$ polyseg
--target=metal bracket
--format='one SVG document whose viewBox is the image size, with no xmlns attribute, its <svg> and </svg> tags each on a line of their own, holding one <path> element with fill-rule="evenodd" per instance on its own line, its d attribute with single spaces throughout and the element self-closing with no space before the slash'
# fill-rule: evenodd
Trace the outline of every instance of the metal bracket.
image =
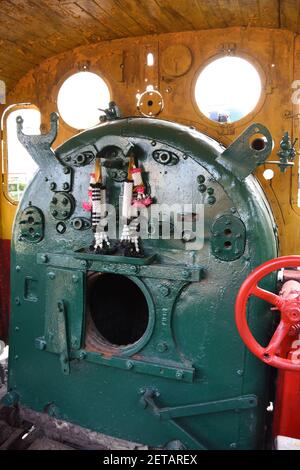
<svg viewBox="0 0 300 470">
<path fill-rule="evenodd" d="M 70 359 L 68 342 L 67 329 L 67 314 L 64 301 L 61 300 L 56 303 L 56 311 L 46 326 L 45 336 L 45 340 L 46 346 L 48 352 L 58 353 L 60 355 L 60 359 L 62 371 L 66 375 L 70 374 Z"/>
<path fill-rule="evenodd" d="M 257 397 L 254 395 L 246 395 L 233 398 L 202 403 L 199 403 L 187 405 L 181 405 L 174 407 L 159 407 L 154 400 L 160 395 L 155 389 L 147 388 L 140 399 L 140 403 L 145 409 L 148 405 L 156 417 L 163 420 L 167 420 L 192 416 L 197 416 L 202 414 L 217 413 L 233 410 L 241 410 L 253 408 L 257 407 Z"/>
<path fill-rule="evenodd" d="M 260 124 L 254 123 L 247 128 L 216 160 L 220 164 L 236 176 L 241 181 L 254 171 L 256 167 L 264 163 L 272 151 L 273 145 L 272 137 L 268 129 L 264 126 Z M 254 137 L 257 133 L 257 138 Z"/>
<path fill-rule="evenodd" d="M 234 411 L 238 412 L 245 409 L 255 408 L 257 405 L 257 397 L 254 395 L 246 395 L 233 398 L 203 403 L 199 403 L 190 405 L 184 405 L 173 407 L 159 407 L 155 401 L 160 395 L 157 389 L 148 388 L 141 391 L 142 395 L 140 399 L 140 405 L 144 408 L 149 408 L 158 419 L 166 421 L 172 428 L 176 430 L 176 439 L 180 438 L 183 443 L 188 445 L 189 448 L 200 450 L 206 450 L 206 447 L 179 423 L 174 420 L 178 418 L 183 418 L 191 416 L 197 416 L 202 414 L 217 413 L 228 411 Z"/>
<path fill-rule="evenodd" d="M 19 142 L 22 144 L 45 175 L 45 181 L 47 181 L 51 190 L 54 191 L 68 191 L 71 189 L 72 177 L 72 169 L 67 166 L 63 166 L 57 158 L 55 153 L 51 147 L 52 143 L 56 140 L 58 125 L 58 113 L 51 113 L 50 118 L 51 127 L 49 133 L 38 135 L 27 135 L 23 133 L 23 118 L 20 116 L 17 117 L 17 134 Z"/>
</svg>

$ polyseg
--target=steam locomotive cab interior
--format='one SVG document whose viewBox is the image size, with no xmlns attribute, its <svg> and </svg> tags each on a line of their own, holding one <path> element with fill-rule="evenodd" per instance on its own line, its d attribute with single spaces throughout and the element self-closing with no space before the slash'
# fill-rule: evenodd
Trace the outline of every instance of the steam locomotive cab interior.
<svg viewBox="0 0 300 470">
<path fill-rule="evenodd" d="M 0 20 L 1 40 L 12 54 L 8 57 L 0 53 L 0 90 L 2 187 L 0 197 L 1 228 L 0 303 L 0 449 L 33 449 L 43 445 L 41 435 L 58 440 L 60 448 L 203 450 L 297 449 L 300 442 L 299 396 L 300 356 L 299 127 L 300 28 L 292 13 L 300 9 L 300 1 L 238 1 L 239 9 L 232 2 L 192 1 L 149 1 L 152 7 L 136 0 L 93 2 L 1 2 Z M 24 19 L 21 29 L 12 33 L 14 22 Z M 9 16 L 9 3 L 16 17 Z M 44 31 L 39 27 L 47 19 Z"/>
</svg>

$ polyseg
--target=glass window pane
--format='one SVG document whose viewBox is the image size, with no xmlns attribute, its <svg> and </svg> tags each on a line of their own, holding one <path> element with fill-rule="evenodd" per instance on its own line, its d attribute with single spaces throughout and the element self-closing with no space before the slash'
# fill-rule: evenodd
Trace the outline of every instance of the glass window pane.
<svg viewBox="0 0 300 470">
<path fill-rule="evenodd" d="M 16 201 L 19 201 L 28 183 L 29 183 L 38 167 L 27 151 L 19 141 L 17 137 L 17 129 L 16 120 L 17 116 L 22 116 L 23 120 L 23 133 L 31 135 L 36 135 L 40 134 L 41 116 L 39 110 L 32 108 L 25 108 L 12 111 L 8 116 L 6 122 L 7 148 L 7 159 L 8 193 L 11 198 Z"/>
</svg>

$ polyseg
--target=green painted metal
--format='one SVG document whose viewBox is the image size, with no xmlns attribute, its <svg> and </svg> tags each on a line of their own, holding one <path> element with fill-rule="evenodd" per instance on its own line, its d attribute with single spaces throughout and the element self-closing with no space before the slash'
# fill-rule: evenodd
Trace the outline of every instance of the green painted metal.
<svg viewBox="0 0 300 470">
<path fill-rule="evenodd" d="M 192 129 L 172 123 L 153 119 L 131 118 L 109 122 L 75 136 L 53 152 L 50 146 L 55 137 L 56 118 L 52 116 L 52 130 L 48 136 L 23 136 L 19 120 L 19 137 L 41 168 L 26 190 L 15 219 L 11 258 L 11 306 L 9 377 L 9 393 L 24 406 L 62 418 L 100 432 L 157 447 L 167 445 L 198 449 L 250 449 L 263 447 L 266 407 L 269 401 L 269 368 L 247 351 L 237 333 L 234 321 L 234 301 L 241 283 L 254 267 L 277 255 L 276 227 L 267 201 L 258 183 L 252 175 L 246 176 L 252 167 L 242 165 L 246 158 L 256 162 L 255 151 L 249 150 L 249 134 L 239 140 L 238 149 L 240 160 L 232 147 L 232 162 L 227 166 L 228 152 L 212 139 Z M 125 158 L 132 147 L 139 148 L 139 161 L 143 168 L 152 194 L 158 202 L 204 204 L 204 244 L 202 249 L 193 249 L 193 240 L 143 240 L 147 258 L 138 260 L 87 253 L 93 238 L 91 227 L 75 228 L 71 222 L 74 218 L 89 218 L 80 206 L 86 199 L 90 173 L 94 170 L 95 158 L 114 149 Z M 96 339 L 87 337 L 91 320 L 87 299 L 89 294 L 89 277 L 92 272 L 127 277 L 140 289 L 148 305 L 149 322 L 144 334 L 137 342 L 122 346 L 108 345 L 102 350 Z M 273 322 L 269 307 L 262 300 L 252 298 L 249 303 L 249 323 L 258 341 L 265 342 L 269 336 Z M 234 230 L 242 234 L 243 244 L 229 249 L 224 260 L 214 252 L 214 229 L 223 217 L 233 222 Z M 31 204 L 42 212 L 45 222 L 43 237 L 38 243 L 30 243 L 20 237 L 23 213 Z M 73 215 L 60 222 L 51 214 L 53 198 L 58 191 L 72 195 L 75 202 Z M 108 176 L 113 169 L 103 166 L 110 203 L 117 204 L 122 186 L 118 178 Z M 143 408 L 139 402 L 146 389 L 156 389 L 160 395 L 154 400 L 165 418 L 158 420 L 149 407 Z M 275 277 L 264 280 L 264 287 L 272 290 L 275 286 Z M 255 406 L 244 406 L 250 396 L 255 396 Z M 117 281 L 112 290 L 112 296 L 118 297 Z M 210 412 L 198 414 L 207 406 Z M 170 158 L 162 156 L 168 151 Z"/>
</svg>

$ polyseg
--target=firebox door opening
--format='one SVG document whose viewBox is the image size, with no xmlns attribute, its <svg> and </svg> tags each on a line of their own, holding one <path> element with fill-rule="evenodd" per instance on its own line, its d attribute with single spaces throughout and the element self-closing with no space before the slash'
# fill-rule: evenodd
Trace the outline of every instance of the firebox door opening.
<svg viewBox="0 0 300 470">
<path fill-rule="evenodd" d="M 90 329 L 93 337 L 87 339 L 107 346 L 116 347 L 124 347 L 132 345 L 141 339 L 144 335 L 147 329 L 149 321 L 149 310 L 147 300 L 144 294 L 138 285 L 126 276 L 114 274 L 91 273 L 88 278 L 88 282 L 87 301 L 89 314 L 92 325 L 88 326 L 87 333 Z"/>
</svg>

